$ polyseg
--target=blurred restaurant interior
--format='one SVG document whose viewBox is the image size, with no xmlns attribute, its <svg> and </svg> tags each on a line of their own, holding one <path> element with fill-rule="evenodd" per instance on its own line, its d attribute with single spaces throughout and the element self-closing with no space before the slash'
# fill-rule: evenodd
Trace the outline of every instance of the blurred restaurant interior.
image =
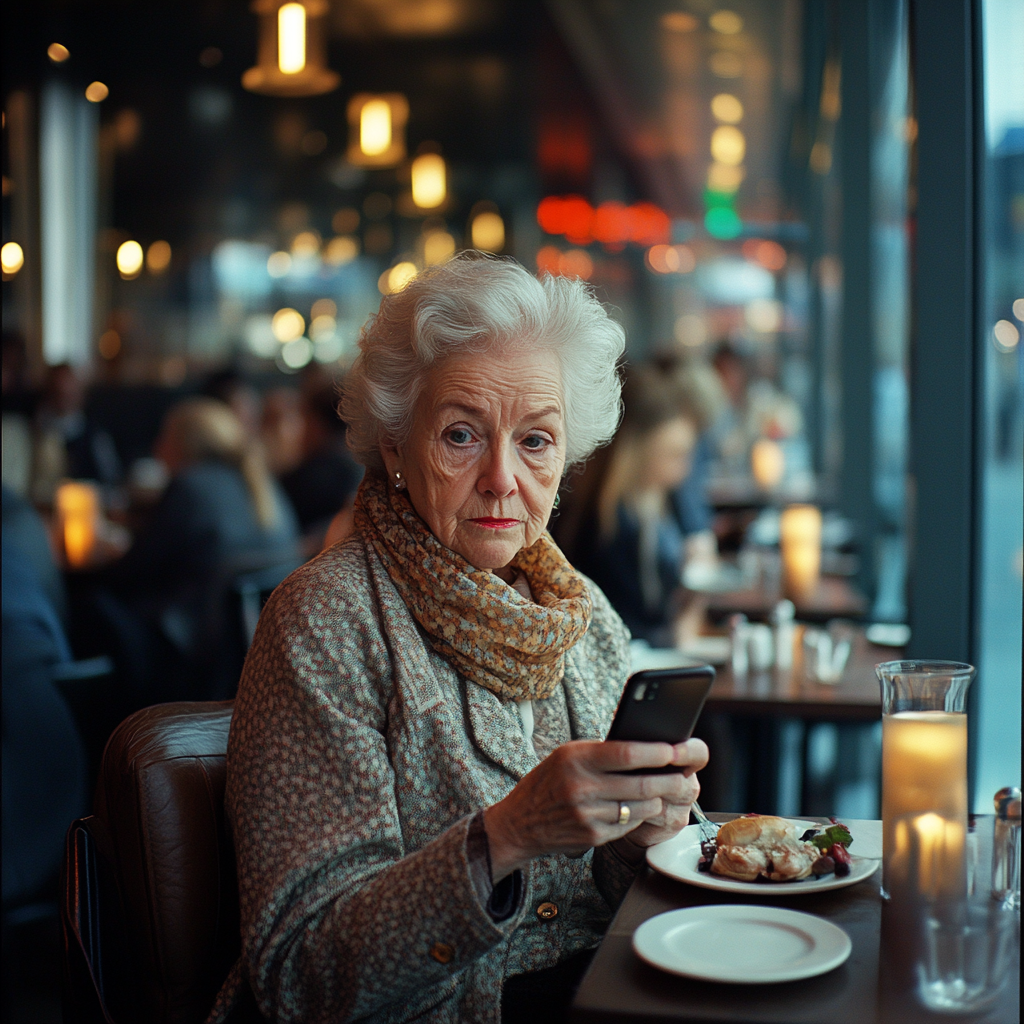
<svg viewBox="0 0 1024 1024">
<path fill-rule="evenodd" d="M 991 813 L 993 792 L 1020 783 L 1022 544 L 1024 525 L 1024 7 L 1016 0 L 329 0 L 197 0 L 164 5 L 112 0 L 42 0 L 5 6 L 3 55 L 4 1012 L 51 1020 L 45 993 L 26 1012 L 10 976 L 25 969 L 9 941 L 55 875 L 66 825 L 88 811 L 103 743 L 127 714 L 159 701 L 231 699 L 262 602 L 286 573 L 347 533 L 361 470 L 347 452 L 335 402 L 365 320 L 421 271 L 470 248 L 514 258 L 532 272 L 585 278 L 627 332 L 625 421 L 653 378 L 673 381 L 695 431 L 677 473 L 665 469 L 664 502 L 674 502 L 675 581 L 652 592 L 645 576 L 621 596 L 637 665 L 665 665 L 684 656 L 712 662 L 720 672 L 702 723 L 713 755 L 701 799 L 706 809 L 879 818 L 881 723 L 874 663 L 901 657 L 963 661 L 978 667 L 969 702 L 971 808 Z M 160 588 L 169 568 L 158 534 L 192 511 L 161 505 L 189 430 L 204 430 L 196 397 L 231 408 L 226 427 L 256 445 L 286 526 L 214 556 L 176 605 Z M 69 647 L 46 682 L 56 703 L 48 712 L 7 693 L 18 666 L 7 623 L 26 596 L 11 550 L 21 544 Z M 567 477 L 552 533 L 617 602 L 587 535 L 600 484 L 588 473 Z M 47 806 L 63 824 L 26 854 L 46 877 L 8 892 L 8 832 L 19 801 Z M 85 770 L 71 757 L 20 797 L 18 772 L 79 742 Z M 163 631 L 158 649 L 137 639 L 146 615 Z"/>
</svg>

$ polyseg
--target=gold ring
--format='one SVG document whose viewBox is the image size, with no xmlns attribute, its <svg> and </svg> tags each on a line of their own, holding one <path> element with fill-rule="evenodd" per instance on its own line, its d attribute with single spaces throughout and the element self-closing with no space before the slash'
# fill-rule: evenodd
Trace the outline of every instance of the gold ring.
<svg viewBox="0 0 1024 1024">
<path fill-rule="evenodd" d="M 627 825 L 630 820 L 631 812 L 628 804 L 624 802 L 620 802 L 619 807 L 619 812 L 617 824 L 621 826 Z"/>
</svg>

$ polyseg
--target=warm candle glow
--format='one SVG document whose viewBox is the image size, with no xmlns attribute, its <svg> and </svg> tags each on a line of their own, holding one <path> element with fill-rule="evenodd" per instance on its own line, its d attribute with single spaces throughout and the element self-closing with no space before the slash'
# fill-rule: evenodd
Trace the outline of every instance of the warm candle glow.
<svg viewBox="0 0 1024 1024">
<path fill-rule="evenodd" d="M 360 149 L 363 154 L 369 156 L 378 156 L 388 150 L 392 144 L 392 128 L 391 107 L 385 99 L 376 99 L 366 102 L 360 112 Z"/>
<path fill-rule="evenodd" d="M 444 159 L 437 153 L 427 153 L 419 156 L 413 161 L 411 170 L 412 180 L 412 194 L 414 202 L 419 208 L 428 209 L 438 207 L 446 200 L 446 171 Z"/>
<path fill-rule="evenodd" d="M 822 519 L 820 509 L 809 505 L 793 505 L 784 510 L 780 519 L 780 543 L 783 567 L 783 588 L 787 595 L 796 600 L 805 600 L 813 594 L 818 585 L 820 575 Z"/>
<path fill-rule="evenodd" d="M 95 546 L 99 505 L 96 489 L 91 484 L 76 482 L 65 482 L 59 486 L 56 495 L 56 506 L 60 527 L 60 533 L 68 564 L 73 567 L 81 567 L 88 564 Z"/>
<path fill-rule="evenodd" d="M 782 447 L 776 442 L 762 437 L 753 445 L 751 455 L 751 463 L 752 473 L 757 484 L 765 490 L 770 490 L 779 484 L 782 479 L 785 468 L 785 459 Z"/>
<path fill-rule="evenodd" d="M 962 883 L 963 852 L 967 810 L 967 715 L 942 711 L 914 711 L 883 715 L 883 839 L 887 890 L 915 883 L 919 892 L 929 896 L 956 895 Z"/>
<path fill-rule="evenodd" d="M 306 63 L 306 8 L 300 3 L 293 2 L 282 5 L 278 12 L 278 67 L 283 74 L 296 74 L 302 71 Z"/>
</svg>

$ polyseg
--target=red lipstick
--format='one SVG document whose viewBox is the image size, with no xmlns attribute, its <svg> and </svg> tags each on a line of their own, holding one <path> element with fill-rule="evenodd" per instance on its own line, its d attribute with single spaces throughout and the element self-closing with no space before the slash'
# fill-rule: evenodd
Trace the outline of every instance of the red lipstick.
<svg viewBox="0 0 1024 1024">
<path fill-rule="evenodd" d="M 471 520 L 477 525 L 485 528 L 496 529 L 508 529 L 519 525 L 519 519 L 502 519 L 490 517 L 482 517 Z"/>
</svg>

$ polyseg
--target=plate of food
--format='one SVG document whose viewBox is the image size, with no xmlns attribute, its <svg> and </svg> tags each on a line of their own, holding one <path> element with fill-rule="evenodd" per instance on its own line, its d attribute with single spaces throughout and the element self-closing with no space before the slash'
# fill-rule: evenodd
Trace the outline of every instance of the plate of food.
<svg viewBox="0 0 1024 1024">
<path fill-rule="evenodd" d="M 841 928 L 815 915 L 776 907 L 726 904 L 685 908 L 662 913 L 642 923 L 633 934 L 633 948 L 637 955 L 652 966 L 686 977 L 737 984 L 762 984 L 792 981 L 825 973 L 841 965 L 851 955 L 852 941 Z"/>
<path fill-rule="evenodd" d="M 785 897 L 842 888 L 869 878 L 879 866 L 879 858 L 859 856 L 849 850 L 857 839 L 844 824 L 819 825 L 813 822 L 766 815 L 747 815 L 721 825 L 716 844 L 703 843 L 699 825 L 689 825 L 670 840 L 647 849 L 647 861 L 655 870 L 695 886 L 729 892 Z"/>
</svg>

